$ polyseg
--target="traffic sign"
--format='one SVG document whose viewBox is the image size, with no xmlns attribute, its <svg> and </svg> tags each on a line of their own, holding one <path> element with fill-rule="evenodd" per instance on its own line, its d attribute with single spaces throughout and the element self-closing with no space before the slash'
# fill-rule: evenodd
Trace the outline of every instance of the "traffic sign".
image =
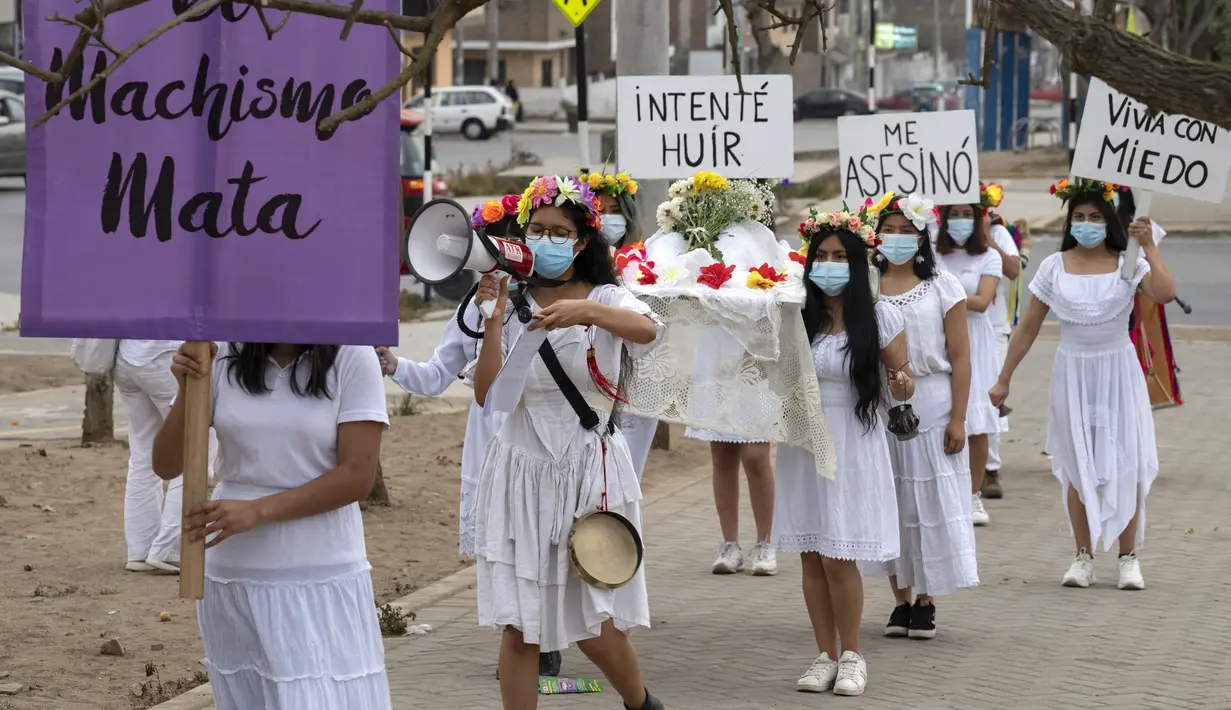
<svg viewBox="0 0 1231 710">
<path fill-rule="evenodd" d="M 554 3 L 575 27 L 580 27 L 583 22 L 594 9 L 599 4 L 600 0 L 553 0 Z"/>
</svg>

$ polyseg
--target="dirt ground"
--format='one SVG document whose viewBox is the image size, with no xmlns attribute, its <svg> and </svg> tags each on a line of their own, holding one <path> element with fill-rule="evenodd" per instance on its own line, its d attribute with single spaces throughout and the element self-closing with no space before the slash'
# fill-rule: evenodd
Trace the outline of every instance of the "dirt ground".
<svg viewBox="0 0 1231 710">
<path fill-rule="evenodd" d="M 8 394 L 53 388 L 82 383 L 85 377 L 68 356 L 0 355 L 0 394 Z"/>
<path fill-rule="evenodd" d="M 0 685 L 17 682 L 30 688 L 15 696 L 0 695 L 1 710 L 121 710 L 152 705 L 155 696 L 175 695 L 201 682 L 201 648 L 193 603 L 178 599 L 178 578 L 125 573 L 122 509 L 127 451 L 122 444 L 84 449 L 72 442 L 49 443 L 0 450 L 0 624 Z M 461 444 L 466 414 L 458 412 L 395 417 L 383 443 L 382 460 L 393 506 L 372 508 L 365 513 L 367 541 L 378 599 L 383 602 L 406 594 L 461 569 L 466 563 L 457 553 L 457 514 Z M 682 429 L 673 432 L 671 452 L 653 451 L 647 470 L 646 494 L 687 479 L 710 460 L 705 445 L 682 437 Z M 100 655 L 101 646 L 111 639 L 119 640 L 124 656 Z M 170 612 L 170 621 L 159 622 L 163 611 Z M 40 377 L 58 376 L 50 369 Z"/>
</svg>

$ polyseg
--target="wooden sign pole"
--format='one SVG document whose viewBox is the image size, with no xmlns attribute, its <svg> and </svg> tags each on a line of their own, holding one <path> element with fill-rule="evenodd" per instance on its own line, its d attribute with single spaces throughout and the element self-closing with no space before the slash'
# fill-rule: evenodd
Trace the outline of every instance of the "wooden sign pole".
<svg viewBox="0 0 1231 710">
<path fill-rule="evenodd" d="M 188 378 L 185 390 L 184 461 L 183 482 L 183 512 L 185 516 L 201 507 L 208 498 L 208 451 L 211 404 L 211 389 L 209 374 L 200 378 Z M 191 542 L 181 536 L 180 580 L 180 598 L 203 599 L 205 540 Z M 188 342 L 198 362 L 211 363 L 210 351 L 211 343 L 207 341 Z M 210 368 L 207 364 L 207 374 Z"/>
</svg>

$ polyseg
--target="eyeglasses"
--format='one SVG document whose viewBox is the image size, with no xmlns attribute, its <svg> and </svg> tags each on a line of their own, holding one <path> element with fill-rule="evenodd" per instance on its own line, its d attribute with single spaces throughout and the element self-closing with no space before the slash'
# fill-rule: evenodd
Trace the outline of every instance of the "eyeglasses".
<svg viewBox="0 0 1231 710">
<path fill-rule="evenodd" d="M 575 239 L 576 235 L 576 230 L 569 230 L 562 228 L 547 228 L 541 225 L 535 223 L 531 223 L 527 226 L 526 233 L 527 237 L 536 237 L 541 238 L 545 237 L 552 243 L 558 245 L 564 245 Z"/>
</svg>

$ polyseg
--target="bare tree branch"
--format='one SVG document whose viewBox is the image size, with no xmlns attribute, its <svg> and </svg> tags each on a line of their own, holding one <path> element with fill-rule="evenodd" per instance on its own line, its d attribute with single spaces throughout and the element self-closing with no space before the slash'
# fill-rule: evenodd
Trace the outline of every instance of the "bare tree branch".
<svg viewBox="0 0 1231 710">
<path fill-rule="evenodd" d="M 352 0 L 351 11 L 345 19 L 345 23 L 341 32 L 340 39 L 344 41 L 348 39 L 349 35 L 358 15 L 362 8 L 364 0 Z"/>
<path fill-rule="evenodd" d="M 739 34 L 735 12 L 732 5 L 732 0 L 719 0 L 720 4 L 717 10 L 725 13 L 727 18 L 727 30 L 731 56 L 730 61 L 736 75 L 739 92 L 743 94 L 742 72 L 740 62 L 740 55 Z"/>
<path fill-rule="evenodd" d="M 1094 17 L 1108 21 L 1113 21 L 1116 7 L 1116 0 L 1097 0 L 1093 13 Z"/>
<path fill-rule="evenodd" d="M 396 29 L 394 29 L 392 25 L 386 25 L 390 35 L 395 45 L 403 55 L 413 60 L 415 58 L 415 54 L 410 50 L 405 47 Z"/>
<path fill-rule="evenodd" d="M 143 37 L 122 52 L 118 53 L 114 61 L 87 81 L 77 90 L 66 97 L 29 125 L 31 129 L 44 123 L 73 101 L 85 95 L 99 83 L 104 80 L 139 50 L 167 32 L 191 18 L 209 11 L 220 4 L 225 0 L 203 0 Z M 90 36 L 84 30 L 82 36 Z M 66 59 L 65 66 L 69 65 Z"/>
<path fill-rule="evenodd" d="M 1034 31 L 1048 40 L 1070 61 L 1073 71 L 1101 78 L 1111 87 L 1134 98 L 1152 109 L 1187 115 L 1231 130 L 1231 67 L 1194 60 L 1166 50 L 1157 45 L 1091 17 L 1075 17 L 1072 11 L 1057 0 L 992 0 L 998 5 L 1013 10 Z"/>
<path fill-rule="evenodd" d="M 234 2 L 269 9 L 346 20 L 350 17 L 353 11 L 352 7 L 336 4 L 328 0 L 234 0 Z M 432 21 L 430 17 L 409 17 L 399 13 L 360 9 L 354 16 L 354 23 L 381 26 L 391 24 L 396 29 L 427 34 L 432 28 Z M 441 7 L 450 3 L 454 0 L 441 0 Z M 480 0 L 474 7 L 485 4 L 488 0 Z"/>
<path fill-rule="evenodd" d="M 255 8 L 257 14 L 267 35 L 267 39 L 272 40 L 275 34 L 285 27 L 291 16 L 291 12 L 285 12 L 282 19 L 276 27 L 271 25 L 261 5 L 257 5 Z"/>
<path fill-rule="evenodd" d="M 977 86 L 986 90 L 990 87 L 990 76 L 991 70 L 994 65 L 994 47 L 997 30 L 997 8 L 993 6 L 988 9 L 987 27 L 984 36 L 984 48 L 980 78 L 976 79 L 972 74 L 968 73 L 967 77 L 958 81 L 957 85 Z"/>
<path fill-rule="evenodd" d="M 318 126 L 318 131 L 329 132 L 345 122 L 358 119 L 370 113 L 385 99 L 395 94 L 414 77 L 421 74 L 432 60 L 443 37 L 461 18 L 476 8 L 485 4 L 489 0 L 442 0 L 437 8 L 425 21 L 429 28 L 415 57 L 394 79 L 360 101 L 322 120 Z M 269 0 L 270 4 L 296 0 Z M 245 0 L 249 2 L 258 2 L 261 0 Z"/>
</svg>

